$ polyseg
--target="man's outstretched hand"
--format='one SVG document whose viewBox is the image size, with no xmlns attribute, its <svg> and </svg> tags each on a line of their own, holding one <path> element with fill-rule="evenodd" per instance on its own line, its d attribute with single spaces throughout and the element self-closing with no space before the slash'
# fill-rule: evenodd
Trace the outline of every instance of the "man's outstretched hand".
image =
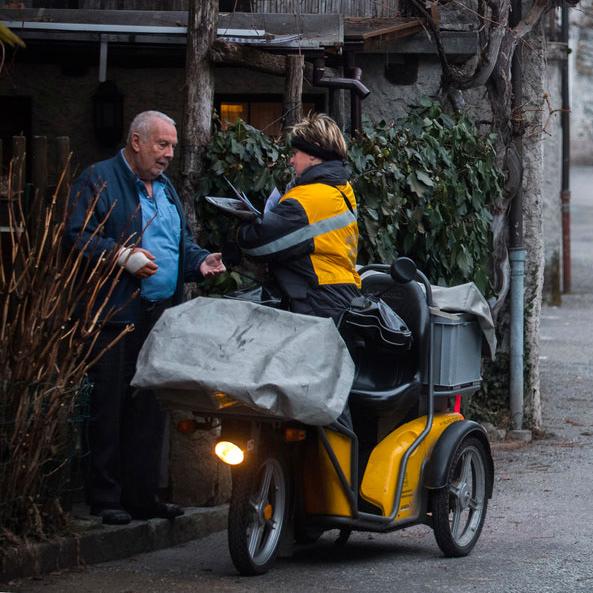
<svg viewBox="0 0 593 593">
<path fill-rule="evenodd" d="M 226 268 L 222 260 L 222 253 L 211 253 L 204 259 L 200 265 L 199 269 L 201 273 L 204 278 L 215 276 L 226 271 Z"/>
</svg>

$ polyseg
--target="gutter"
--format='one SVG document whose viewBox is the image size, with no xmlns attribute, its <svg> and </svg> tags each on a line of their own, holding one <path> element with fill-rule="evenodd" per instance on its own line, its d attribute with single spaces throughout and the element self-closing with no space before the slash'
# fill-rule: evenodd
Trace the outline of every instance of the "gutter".
<svg viewBox="0 0 593 593">
<path fill-rule="evenodd" d="M 187 35 L 187 27 L 155 26 L 133 25 L 96 24 L 86 23 L 64 23 L 48 22 L 26 21 L 5 21 L 4 24 L 14 30 L 66 31 L 72 32 L 103 33 L 115 34 L 119 33 L 128 34 L 168 34 L 170 35 L 179 34 Z M 219 29 L 219 33 L 226 30 Z"/>
<path fill-rule="evenodd" d="M 114 42 L 132 43 L 136 42 L 186 44 L 187 26 L 164 26 L 94 23 L 78 23 L 35 21 L 11 20 L 2 22 L 11 29 L 19 32 L 27 38 L 36 33 L 59 34 L 84 34 Z M 319 41 L 312 39 L 305 39 L 301 33 L 283 34 L 271 34 L 263 29 L 218 27 L 216 36 L 228 42 L 274 48 L 293 48 L 320 49 Z"/>
</svg>

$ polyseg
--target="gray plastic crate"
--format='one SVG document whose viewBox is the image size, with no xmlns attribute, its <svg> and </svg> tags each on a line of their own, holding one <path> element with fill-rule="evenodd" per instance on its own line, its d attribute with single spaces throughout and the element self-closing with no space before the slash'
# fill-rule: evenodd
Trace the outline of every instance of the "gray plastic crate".
<svg viewBox="0 0 593 593">
<path fill-rule="evenodd" d="M 469 385 L 477 385 L 481 380 L 481 361 L 482 333 L 477 321 L 473 316 L 462 313 L 439 313 L 433 316 L 434 330 L 434 341 L 432 357 L 435 390 L 446 391 Z M 427 382 L 426 376 L 423 382 Z"/>
</svg>

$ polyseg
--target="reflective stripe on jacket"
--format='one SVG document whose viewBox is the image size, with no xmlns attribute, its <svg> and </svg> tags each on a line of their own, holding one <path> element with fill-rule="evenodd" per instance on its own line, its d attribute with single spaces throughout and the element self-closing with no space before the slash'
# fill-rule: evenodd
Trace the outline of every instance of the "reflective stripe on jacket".
<svg viewBox="0 0 593 593">
<path fill-rule="evenodd" d="M 270 263 L 270 268 L 284 292 L 291 298 L 300 299 L 306 298 L 308 289 L 326 285 L 346 284 L 360 287 L 360 279 L 355 268 L 358 245 L 358 228 L 356 220 L 356 199 L 349 183 L 334 186 L 321 182 L 297 185 L 286 192 L 277 205 L 267 212 L 261 221 L 241 227 L 238 237 L 239 243 L 246 254 Z"/>
</svg>

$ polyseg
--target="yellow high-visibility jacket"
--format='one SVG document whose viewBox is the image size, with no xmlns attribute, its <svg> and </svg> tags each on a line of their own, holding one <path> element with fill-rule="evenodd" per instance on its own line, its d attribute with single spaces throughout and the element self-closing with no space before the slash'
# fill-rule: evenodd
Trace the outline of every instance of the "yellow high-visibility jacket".
<svg viewBox="0 0 593 593">
<path fill-rule="evenodd" d="M 359 294 L 360 278 L 355 268 L 358 246 L 358 227 L 356 217 L 356 200 L 351 186 L 347 180 L 347 171 L 340 161 L 330 161 L 310 168 L 297 180 L 297 184 L 286 192 L 272 209 L 266 212 L 262 220 L 241 227 L 238 236 L 239 245 L 248 256 L 270 263 L 269 267 L 283 293 L 290 301 L 292 311 L 329 316 L 348 306 L 351 299 Z"/>
</svg>

